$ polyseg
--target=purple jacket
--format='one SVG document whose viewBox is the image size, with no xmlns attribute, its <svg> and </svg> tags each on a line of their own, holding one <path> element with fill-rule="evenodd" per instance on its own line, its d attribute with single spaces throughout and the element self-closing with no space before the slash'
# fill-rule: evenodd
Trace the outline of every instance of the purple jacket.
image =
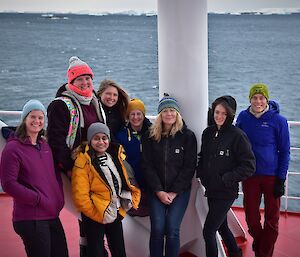
<svg viewBox="0 0 300 257">
<path fill-rule="evenodd" d="M 27 138 L 24 142 L 13 136 L 8 139 L 8 141 L 2 153 L 0 168 L 0 177 L 3 190 L 14 198 L 13 216 L 13 221 L 30 220 L 44 220 L 57 218 L 64 204 L 62 185 L 60 175 L 55 173 L 52 153 L 50 148 L 43 138 L 39 142 L 40 147 L 34 146 Z"/>
</svg>

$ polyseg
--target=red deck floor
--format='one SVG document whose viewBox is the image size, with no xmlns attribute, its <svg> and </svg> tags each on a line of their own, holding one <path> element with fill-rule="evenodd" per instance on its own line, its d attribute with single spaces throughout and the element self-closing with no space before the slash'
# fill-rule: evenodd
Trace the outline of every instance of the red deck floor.
<svg viewBox="0 0 300 257">
<path fill-rule="evenodd" d="M 11 219 L 12 207 L 12 198 L 0 194 L 0 257 L 26 257 L 23 245 L 21 240 L 13 231 Z M 300 256 L 300 215 L 288 213 L 289 214 L 282 214 L 280 220 L 280 231 L 274 253 L 274 257 L 295 257 Z M 79 257 L 78 241 L 79 235 L 77 223 L 77 220 L 65 210 L 63 210 L 60 216 L 65 230 L 68 243 L 69 253 L 70 257 Z M 247 241 L 242 244 L 241 246 L 243 250 L 243 256 L 247 257 L 254 256 L 254 255 L 251 249 L 252 239 L 248 234 L 247 236 Z M 246 228 L 243 209 L 239 208 L 233 208 L 242 225 Z M 180 257 L 191 257 L 194 255 L 184 254 Z"/>
</svg>

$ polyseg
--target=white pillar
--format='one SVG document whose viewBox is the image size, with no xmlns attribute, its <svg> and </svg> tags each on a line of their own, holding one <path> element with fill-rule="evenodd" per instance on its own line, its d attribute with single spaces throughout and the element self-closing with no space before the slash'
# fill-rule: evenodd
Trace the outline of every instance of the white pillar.
<svg viewBox="0 0 300 257">
<path fill-rule="evenodd" d="M 200 139 L 202 131 L 206 126 L 208 103 L 208 59 L 207 4 L 206 0 L 158 0 L 158 49 L 159 71 L 159 91 L 161 99 L 164 92 L 167 92 L 179 101 L 182 111 L 183 117 L 191 129 L 195 131 L 198 141 L 198 145 L 200 145 Z"/>
<path fill-rule="evenodd" d="M 195 132 L 198 142 L 198 150 L 200 145 L 202 132 L 207 125 L 208 95 L 208 41 L 207 18 L 207 0 L 158 0 L 158 49 L 159 71 L 159 94 L 161 99 L 164 93 L 168 93 L 179 101 L 182 115 L 188 127 Z M 202 234 L 202 230 L 207 211 L 207 204 L 203 194 L 203 189 L 195 179 L 193 182 L 191 198 L 181 228 L 181 252 L 187 251 L 198 256 L 205 256 L 205 246 Z M 225 256 L 224 251 L 219 239 L 219 256 Z"/>
</svg>

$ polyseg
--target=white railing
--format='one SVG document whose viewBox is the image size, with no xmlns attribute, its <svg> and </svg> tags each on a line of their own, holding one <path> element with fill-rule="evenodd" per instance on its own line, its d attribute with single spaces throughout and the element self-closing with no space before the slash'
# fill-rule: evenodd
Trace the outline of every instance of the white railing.
<svg viewBox="0 0 300 257">
<path fill-rule="evenodd" d="M 289 187 L 289 180 L 290 176 L 300 176 L 300 172 L 298 172 L 288 171 L 288 175 L 286 179 L 286 182 L 285 193 L 282 197 L 282 199 L 284 202 L 284 210 L 285 212 L 290 211 L 288 208 L 288 201 L 290 200 L 294 200 L 299 201 L 299 205 L 300 203 L 300 189 L 298 195 L 299 196 L 292 196 L 288 195 Z M 300 121 L 288 121 L 289 127 L 299 127 L 300 129 Z M 299 151 L 300 153 L 300 146 L 296 146 L 298 147 L 290 147 L 291 153 L 291 155 L 293 151 Z M 239 195 L 243 195 L 243 191 L 242 193 L 240 190 Z"/>
<path fill-rule="evenodd" d="M 0 115 L 11 116 L 20 116 L 22 112 L 23 111 L 10 111 L 0 110 Z"/>
<path fill-rule="evenodd" d="M 290 196 L 288 195 L 289 185 L 289 177 L 292 176 L 300 176 L 300 172 L 295 172 L 289 171 L 288 174 L 286 181 L 286 187 L 285 194 L 282 198 L 284 201 L 284 211 L 288 211 L 288 201 L 291 200 L 296 200 L 300 202 L 300 191 L 298 196 Z M 21 115 L 21 111 L 8 111 L 0 110 L 0 119 L 1 121 L 1 117 L 4 116 L 17 117 Z M 288 121 L 289 127 L 300 127 L 300 121 Z M 291 152 L 296 151 L 300 151 L 300 146 L 298 147 L 291 147 Z M 153 121 L 155 118 L 155 116 L 147 116 L 149 119 Z M 240 192 L 238 193 L 241 195 L 244 193 Z"/>
<path fill-rule="evenodd" d="M 300 194 L 297 196 L 290 196 L 288 195 L 289 185 L 289 180 L 290 176 L 300 176 L 300 172 L 295 172 L 289 171 L 288 174 L 286 181 L 286 184 L 285 195 L 283 196 L 284 200 L 284 211 L 288 211 L 288 201 L 291 200 L 295 200 L 300 201 Z M 288 121 L 289 127 L 300 127 L 300 122 L 298 121 Z M 296 151 L 300 152 L 300 146 L 296 146 L 298 147 L 292 147 L 290 148 L 291 152 Z"/>
</svg>

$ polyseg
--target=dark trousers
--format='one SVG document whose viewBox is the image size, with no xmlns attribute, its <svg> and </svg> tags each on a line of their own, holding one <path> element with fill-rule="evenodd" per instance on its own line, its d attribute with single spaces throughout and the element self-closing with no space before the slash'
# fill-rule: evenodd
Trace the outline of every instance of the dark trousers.
<svg viewBox="0 0 300 257">
<path fill-rule="evenodd" d="M 249 178 L 243 182 L 244 202 L 244 206 L 246 217 L 247 225 L 248 223 L 249 233 L 253 238 L 255 254 L 259 257 L 271 257 L 273 254 L 274 246 L 278 236 L 278 230 L 280 211 L 280 198 L 275 198 L 274 196 L 275 176 L 254 176 Z M 261 219 L 260 206 L 263 195 L 264 197 L 264 225 L 261 224 Z"/>
<path fill-rule="evenodd" d="M 108 255 L 105 249 L 104 244 L 104 233 L 107 238 L 108 244 L 112 257 L 126 257 L 125 246 L 124 241 L 122 224 L 120 215 L 113 223 L 107 224 L 102 224 L 95 221 L 82 214 L 82 220 L 87 240 L 87 249 L 88 257 L 107 257 Z"/>
<path fill-rule="evenodd" d="M 25 247 L 26 253 L 28 257 L 68 257 L 68 252 L 65 234 L 61 223 L 59 218 L 51 220 L 39 220 L 21 221 L 13 222 L 13 226 L 15 231 L 22 239 Z"/>
<path fill-rule="evenodd" d="M 149 194 L 148 199 L 149 203 L 150 215 L 151 226 L 150 243 L 150 257 L 163 257 L 164 239 L 166 235 L 165 254 L 166 257 L 175 257 L 179 256 L 180 240 L 180 226 L 189 201 L 190 193 L 190 189 L 178 195 L 173 201 L 170 205 L 166 205 L 161 202 L 155 194 Z"/>
<path fill-rule="evenodd" d="M 203 234 L 205 242 L 206 252 L 206 257 L 218 257 L 218 252 L 216 236 L 216 232 L 218 231 L 224 242 L 229 252 L 235 253 L 239 251 L 239 249 L 237 245 L 234 237 L 231 231 L 228 226 L 227 218 L 227 214 L 230 208 L 234 201 L 234 199 L 224 199 L 208 198 L 208 204 L 209 210 L 205 222 L 203 230 Z"/>
</svg>

